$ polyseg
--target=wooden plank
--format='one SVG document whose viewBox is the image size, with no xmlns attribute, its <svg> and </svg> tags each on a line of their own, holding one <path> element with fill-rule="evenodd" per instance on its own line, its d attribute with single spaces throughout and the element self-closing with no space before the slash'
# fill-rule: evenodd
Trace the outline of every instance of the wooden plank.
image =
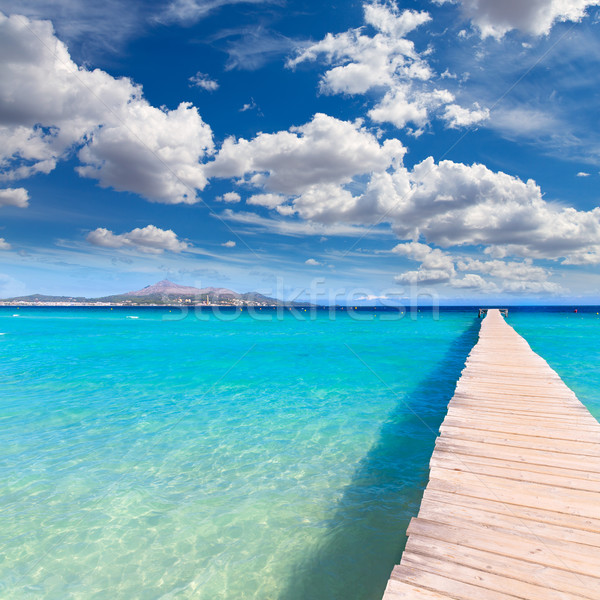
<svg viewBox="0 0 600 600">
<path fill-rule="evenodd" d="M 527 520 L 536 521 L 580 529 L 585 531 L 600 532 L 600 519 L 570 515 L 566 513 L 547 510 L 536 507 L 529 507 L 505 503 L 496 499 L 485 499 L 432 489 L 428 487 L 424 492 L 423 500 L 430 499 L 438 502 L 443 505 L 455 505 L 513 516 Z"/>
<path fill-rule="evenodd" d="M 577 455 L 540 450 L 521 448 L 496 444 L 456 439 L 449 439 L 438 437 L 435 444 L 436 448 L 459 454 L 470 454 L 494 458 L 499 457 L 518 462 L 531 463 L 575 469 L 600 473 L 600 461 L 595 457 L 578 458 Z"/>
<path fill-rule="evenodd" d="M 452 598 L 456 600 L 514 600 L 519 597 L 513 595 L 486 589 L 482 587 L 462 582 L 415 568 L 399 565 L 394 570 L 399 579 L 436 592 L 446 594 L 446 598 Z"/>
<path fill-rule="evenodd" d="M 486 419 L 482 417 L 474 418 L 466 418 L 449 414 L 444 420 L 443 426 L 461 427 L 483 431 L 510 433 L 523 433 L 533 437 L 537 437 L 578 441 L 585 441 L 600 444 L 600 432 L 594 427 L 589 431 L 583 430 L 579 427 L 568 427 L 551 424 L 547 426 L 540 426 L 540 419 L 532 419 L 527 423 L 523 423 L 520 418 L 516 424 L 514 419 Z"/>
<path fill-rule="evenodd" d="M 423 499 L 419 512 L 419 518 L 447 524 L 466 522 L 472 526 L 480 523 L 483 527 L 499 528 L 523 533 L 527 536 L 532 535 L 540 537 L 550 538 L 564 542 L 573 542 L 577 544 L 590 546 L 589 551 L 594 552 L 600 545 L 600 533 L 580 530 L 564 526 L 540 522 L 510 514 L 502 514 L 476 508 L 445 504 L 441 504 L 430 499 Z"/>
<path fill-rule="evenodd" d="M 503 319 L 497 310 L 490 309 L 482 321 L 479 340 L 469 355 L 437 438 L 430 464 L 430 476 L 417 517 L 410 522 L 406 547 L 401 563 L 393 571 L 384 598 L 420 598 L 466 600 L 554 600 L 599 600 L 600 592 L 600 425 L 558 376 Z"/>
<path fill-rule="evenodd" d="M 521 581 L 505 574 L 499 574 L 470 566 L 466 566 L 434 557 L 421 555 L 405 551 L 403 555 L 401 565 L 445 577 L 450 579 L 480 587 L 497 592 L 507 592 L 518 598 L 530 600 L 581 600 L 582 596 L 557 590 L 548 590 L 543 579 L 539 579 L 539 585 Z"/>
<path fill-rule="evenodd" d="M 485 402 L 485 408 L 498 409 L 510 412 L 516 411 L 528 415 L 533 415 L 538 414 L 542 416 L 547 415 L 551 417 L 565 417 L 569 415 L 577 416 L 580 412 L 585 415 L 586 410 L 583 406 L 570 408 L 564 405 L 554 407 L 546 405 L 542 407 L 538 408 L 522 402 L 505 399 L 497 402 Z M 456 399 L 452 401 L 452 406 L 466 407 L 476 410 L 482 407 L 482 401 L 476 399 L 470 400 Z"/>
<path fill-rule="evenodd" d="M 467 527 L 461 522 L 460 527 L 436 522 L 432 522 L 418 518 L 413 518 L 407 531 L 409 535 L 414 535 L 447 541 L 464 547 L 479 549 L 494 553 L 521 559 L 526 562 L 539 564 L 595 577 L 600 571 L 600 554 L 591 552 L 587 547 L 582 550 L 572 543 L 567 546 L 563 543 L 549 538 L 539 538 L 534 535 L 532 540 L 527 536 L 497 529 L 489 530 L 483 528 Z"/>
<path fill-rule="evenodd" d="M 468 548 L 440 540 L 412 536 L 407 543 L 405 552 L 426 556 L 432 556 L 446 561 L 451 564 L 462 564 L 537 585 L 542 585 L 552 580 L 552 590 L 572 593 L 591 600 L 598 600 L 600 587 L 600 579 L 593 577 L 523 561 L 514 558 L 476 549 Z"/>
<path fill-rule="evenodd" d="M 529 481 L 533 483 L 543 483 L 569 489 L 577 489 L 600 493 L 600 473 L 594 480 L 589 477 L 590 473 L 577 471 L 578 476 L 573 474 L 573 470 L 534 465 L 530 465 L 538 470 L 527 465 L 527 471 L 518 463 L 492 459 L 473 460 L 465 456 L 461 457 L 450 453 L 438 451 L 433 454 L 430 463 L 430 467 L 436 467 L 489 475 L 517 481 Z"/>
<path fill-rule="evenodd" d="M 453 478 L 447 475 L 454 472 L 440 469 L 436 469 L 435 476 L 431 476 L 428 486 L 434 489 L 484 499 L 492 499 L 512 505 L 519 505 L 527 507 L 539 507 L 547 510 L 596 519 L 600 519 L 600 505 L 597 494 L 579 490 L 564 491 L 564 488 L 559 488 L 530 483 L 523 483 L 517 486 L 514 481 L 467 473 L 460 473 L 459 477 Z"/>
<path fill-rule="evenodd" d="M 450 404 L 448 407 L 448 415 L 459 415 L 468 419 L 469 415 L 473 415 L 473 419 L 479 418 L 487 420 L 496 420 L 499 422 L 509 421 L 515 422 L 515 415 L 519 415 L 519 423 L 525 423 L 546 424 L 550 427 L 569 427 L 573 428 L 580 427 L 587 431 L 598 432 L 598 421 L 589 413 L 583 413 L 566 417 L 551 417 L 547 415 L 543 417 L 539 414 L 525 415 L 513 410 L 480 406 L 476 413 L 470 408 L 464 408 Z"/>
<path fill-rule="evenodd" d="M 388 582 L 384 597 L 389 600 L 446 600 L 450 598 L 448 595 L 442 594 L 399 580 L 395 578 L 391 578 Z"/>
<path fill-rule="evenodd" d="M 552 439 L 532 436 L 518 432 L 498 432 L 490 430 L 485 431 L 448 425 L 444 422 L 440 429 L 440 433 L 446 437 L 478 442 L 490 442 L 496 444 L 535 449 L 551 452 L 559 452 L 581 456 L 589 456 L 600 457 L 600 444 L 596 442 L 587 442 L 570 440 Z"/>
</svg>

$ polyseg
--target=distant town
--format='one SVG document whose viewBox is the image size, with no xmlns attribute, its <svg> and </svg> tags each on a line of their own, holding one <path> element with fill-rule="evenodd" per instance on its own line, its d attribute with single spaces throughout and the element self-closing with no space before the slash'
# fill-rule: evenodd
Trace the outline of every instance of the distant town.
<svg viewBox="0 0 600 600">
<path fill-rule="evenodd" d="M 95 298 L 60 296 L 54 296 L 39 294 L 9 298 L 0 300 L 0 306 L 220 306 L 243 307 L 247 306 L 264 307 L 272 307 L 285 305 L 306 306 L 307 303 L 296 302 L 288 303 L 253 292 L 240 294 L 229 289 L 209 287 L 205 288 L 197 288 L 179 285 L 168 280 L 163 280 L 140 290 L 127 292 L 121 294 Z"/>
</svg>

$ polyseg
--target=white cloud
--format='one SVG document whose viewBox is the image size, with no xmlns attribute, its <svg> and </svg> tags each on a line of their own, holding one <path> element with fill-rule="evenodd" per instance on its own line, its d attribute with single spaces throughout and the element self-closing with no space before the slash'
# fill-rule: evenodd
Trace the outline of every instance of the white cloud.
<svg viewBox="0 0 600 600">
<path fill-rule="evenodd" d="M 288 66 L 293 67 L 304 61 L 313 61 L 324 55 L 326 63 L 337 65 L 323 75 L 320 88 L 327 93 L 346 93 L 353 94 L 364 93 L 372 88 L 382 86 L 393 87 L 398 78 L 406 80 L 416 78 L 425 80 L 431 78 L 432 72 L 428 64 L 419 56 L 414 47 L 414 43 L 403 36 L 431 19 L 428 13 L 408 10 L 400 12 L 394 5 L 373 3 L 364 5 L 366 24 L 370 25 L 378 32 L 373 36 L 364 35 L 362 29 L 356 29 L 335 35 L 329 34 L 322 40 L 302 50 L 295 58 L 288 61 Z"/>
<path fill-rule="evenodd" d="M 436 76 L 425 57 L 427 52 L 420 54 L 405 36 L 432 19 L 428 13 L 411 10 L 400 11 L 393 3 L 381 3 L 376 1 L 364 4 L 365 23 L 376 31 L 375 35 L 367 35 L 364 28 L 353 29 L 339 34 L 329 34 L 322 40 L 300 50 L 295 58 L 288 60 L 288 67 L 294 67 L 304 61 L 315 61 L 321 58 L 330 66 L 321 79 L 320 88 L 323 93 L 363 94 L 369 91 L 385 91 L 384 97 L 367 113 L 374 122 L 388 122 L 402 129 L 410 123 L 418 127 L 416 135 L 420 134 L 433 115 L 438 115 L 452 127 L 468 125 L 484 120 L 488 116 L 486 110 L 477 107 L 472 112 L 454 103 L 456 97 L 448 90 L 438 89 L 429 82 Z M 442 107 L 449 104 L 453 106 L 445 113 L 440 112 Z"/>
<path fill-rule="evenodd" d="M 0 10 L 7 14 L 16 12 L 37 19 L 48 19 L 53 22 L 61 38 L 70 42 L 75 42 L 86 55 L 98 52 L 115 51 L 127 40 L 139 34 L 144 28 L 153 8 L 152 3 L 135 0 L 104 0 L 100 2 L 89 2 L 89 0 L 18 0 L 0 0 Z"/>
<path fill-rule="evenodd" d="M 115 234 L 110 230 L 103 228 L 99 228 L 89 233 L 86 239 L 90 243 L 97 246 L 108 248 L 132 248 L 145 253 L 159 254 L 166 250 L 173 252 L 180 252 L 184 250 L 188 247 L 187 243 L 179 240 L 176 234 L 171 230 L 163 230 L 153 225 L 149 225 L 143 228 L 136 228 L 129 232 L 121 234 Z"/>
<path fill-rule="evenodd" d="M 431 91 L 416 90 L 414 86 L 404 85 L 398 85 L 385 94 L 384 98 L 368 113 L 370 118 L 376 122 L 390 122 L 398 128 L 404 128 L 409 122 L 423 128 L 429 121 L 431 112 L 448 103 L 454 101 L 454 95 L 446 90 L 435 89 Z"/>
<path fill-rule="evenodd" d="M 463 14 L 472 21 L 479 30 L 483 38 L 488 37 L 501 38 L 509 31 L 516 29 L 535 36 L 548 34 L 555 23 L 563 21 L 572 21 L 577 22 L 586 16 L 586 9 L 591 6 L 596 6 L 600 4 L 600 0 L 534 0 L 518 1 L 478 0 L 454 0 L 460 4 Z M 453 0 L 434 0 L 439 4 Z"/>
<path fill-rule="evenodd" d="M 282 235 L 299 237 L 308 236 L 333 236 L 356 237 L 383 235 L 390 235 L 385 230 L 373 230 L 363 227 L 341 224 L 324 225 L 319 223 L 298 220 L 284 219 L 276 219 L 265 217 L 249 212 L 235 212 L 227 208 L 220 216 L 223 220 L 231 221 Z"/>
<path fill-rule="evenodd" d="M 83 165 L 77 169 L 81 175 L 98 179 L 102 186 L 137 193 L 153 201 L 169 203 L 196 202 L 196 191 L 204 188 L 206 181 L 200 162 L 213 148 L 212 133 L 191 104 L 183 102 L 175 111 L 152 107 L 143 97 L 141 87 L 126 78 L 114 78 L 99 69 L 91 71 L 77 65 L 73 62 L 65 45 L 55 37 L 51 23 L 18 16 L 6 17 L 0 14 L 0 52 L 4 57 L 0 67 L 0 179 L 18 179 L 37 173 L 48 173 L 74 149 L 80 148 L 78 156 Z"/>
<path fill-rule="evenodd" d="M 451 275 L 446 270 L 440 269 L 430 269 L 420 268 L 419 270 L 413 271 L 408 271 L 395 277 L 395 281 L 399 283 L 416 284 L 426 285 L 447 283 L 450 281 Z"/>
<path fill-rule="evenodd" d="M 250 25 L 230 29 L 215 33 L 210 39 L 213 43 L 220 39 L 227 38 L 227 42 L 223 49 L 228 53 L 228 59 L 225 65 L 226 70 L 236 69 L 253 71 L 260 68 L 270 61 L 279 60 L 288 55 L 293 48 L 297 47 L 298 43 L 291 38 L 263 26 Z"/>
<path fill-rule="evenodd" d="M 271 192 L 288 195 L 301 194 L 316 185 L 349 183 L 355 176 L 375 171 L 383 171 L 404 155 L 405 149 L 399 140 L 387 140 L 381 145 L 374 135 L 366 130 L 360 122 L 351 123 L 318 113 L 305 125 L 272 134 L 261 133 L 251 140 L 227 138 L 213 161 L 205 166 L 208 176 L 225 177 L 242 177 L 252 174 L 248 182 L 257 187 L 262 187 Z"/>
<path fill-rule="evenodd" d="M 239 203 L 241 200 L 241 196 L 236 192 L 228 192 L 220 196 L 218 196 L 214 199 L 221 202 L 230 203 Z"/>
<path fill-rule="evenodd" d="M 4 238 L 0 238 L 0 250 L 8 250 L 12 248 L 12 247 Z"/>
<path fill-rule="evenodd" d="M 376 226 L 382 223 L 390 224 L 397 237 L 403 240 L 420 240 L 445 248 L 461 246 L 481 246 L 495 258 L 522 257 L 562 260 L 567 264 L 589 264 L 600 255 L 600 207 L 589 211 L 580 211 L 544 200 L 539 186 L 532 180 L 526 182 L 502 172 L 494 172 L 480 164 L 467 165 L 446 160 L 437 163 L 430 157 L 409 170 L 401 163 L 405 150 L 399 140 L 387 140 L 382 143 L 359 122 L 351 123 L 318 113 L 310 123 L 273 134 L 261 133 L 251 140 L 227 139 L 213 162 L 206 165 L 207 174 L 220 177 L 240 177 L 243 183 L 259 190 L 247 203 L 274 209 L 285 217 L 298 217 L 308 224 L 273 219 L 260 222 L 266 226 L 268 222 L 276 231 L 294 235 L 301 231 L 313 236 L 322 227 L 338 229 L 344 224 L 350 227 Z M 455 276 L 448 264 L 422 266 L 430 271 L 426 280 L 441 279 L 440 270 L 449 281 Z M 231 212 L 227 218 L 237 218 L 249 222 L 259 216 L 235 216 Z M 435 252 L 427 260 L 434 261 Z"/>
<path fill-rule="evenodd" d="M 417 242 L 398 244 L 391 252 L 408 258 L 412 260 L 419 261 L 421 264 L 417 271 L 409 271 L 399 275 L 395 278 L 397 282 L 413 284 L 428 284 L 447 283 L 451 281 L 455 274 L 455 268 L 454 263 L 450 255 L 439 249 L 434 249 L 425 244 Z"/>
<path fill-rule="evenodd" d="M 473 110 L 466 109 L 456 104 L 451 104 L 446 107 L 442 118 L 447 122 L 449 127 L 452 128 L 468 127 L 485 121 L 489 118 L 490 112 L 487 108 L 481 109 L 478 104 L 475 104 Z"/>
<path fill-rule="evenodd" d="M 203 89 L 207 91 L 214 91 L 218 89 L 219 85 L 217 81 L 210 78 L 210 76 L 199 71 L 195 75 L 189 78 L 190 85 L 193 87 L 198 87 Z"/>
<path fill-rule="evenodd" d="M 255 205 L 273 209 L 278 207 L 286 201 L 286 197 L 276 194 L 255 194 L 247 199 L 247 204 L 251 205 Z"/>
<path fill-rule="evenodd" d="M 224 6 L 243 3 L 248 4 L 255 4 L 268 3 L 272 0 L 171 0 L 163 11 L 157 18 L 158 21 L 168 23 L 173 22 L 177 22 L 183 25 L 190 25 L 205 17 Z"/>
<path fill-rule="evenodd" d="M 239 112 L 244 112 L 258 108 L 253 98 L 251 98 L 251 102 L 247 103 L 244 104 L 239 110 Z"/>
<path fill-rule="evenodd" d="M 434 248 L 419 242 L 399 243 L 391 252 L 421 262 L 419 269 L 400 274 L 395 278 L 397 282 L 426 285 L 443 284 L 456 289 L 465 289 L 486 293 L 508 292 L 517 294 L 524 293 L 533 293 L 552 294 L 566 291 L 560 285 L 550 281 L 551 272 L 533 264 L 531 258 L 519 262 L 513 261 L 489 260 L 485 261 L 469 258 L 463 258 L 459 255 Z M 480 274 L 470 272 L 461 277 L 457 275 L 456 268 L 460 271 L 474 271 L 484 274 L 495 280 L 484 279 Z"/>
<path fill-rule="evenodd" d="M 236 242 L 231 240 L 221 244 L 223 247 L 232 248 L 236 246 Z"/>
<path fill-rule="evenodd" d="M 448 274 L 448 278 L 454 275 L 454 265 L 453 261 L 449 255 L 441 250 L 418 242 L 398 244 L 391 252 L 421 262 L 421 266 L 426 269 L 434 271 L 444 271 Z"/>
<path fill-rule="evenodd" d="M 24 208 L 28 206 L 29 196 L 28 191 L 24 188 L 5 188 L 0 190 L 0 206 L 13 206 L 21 208 Z"/>
<path fill-rule="evenodd" d="M 589 263 L 600 251 L 600 208 L 582 211 L 545 201 L 539 187 L 532 179 L 526 182 L 501 172 L 496 173 L 479 164 L 467 165 L 446 161 L 437 163 L 430 157 L 410 170 L 397 164 L 388 171 L 373 173 L 361 194 L 353 194 L 341 185 L 317 185 L 291 201 L 291 212 L 309 221 L 325 224 L 340 223 L 363 225 L 389 223 L 399 239 L 422 239 L 443 248 L 483 245 L 496 259 L 509 256 L 554 259 Z"/>
<path fill-rule="evenodd" d="M 470 259 L 469 260 L 459 261 L 457 265 L 460 271 L 474 271 L 491 275 L 504 279 L 519 281 L 545 281 L 550 274 L 547 270 L 541 267 L 533 265 L 531 258 L 521 262 L 506 262 L 499 260 L 489 260 L 485 261 Z"/>
<path fill-rule="evenodd" d="M 490 293 L 499 291 L 498 287 L 495 283 L 487 281 L 477 274 L 466 274 L 463 278 L 457 279 L 456 278 L 452 280 L 451 285 L 453 288 Z"/>
<path fill-rule="evenodd" d="M 557 114 L 553 114 L 550 108 L 540 108 L 528 107 L 518 104 L 512 107 L 495 109 L 491 114 L 489 122 L 489 127 L 496 129 L 505 137 L 509 139 L 524 139 L 543 144 L 547 151 L 549 144 L 556 145 L 557 140 L 562 140 L 560 147 L 572 146 L 574 141 L 569 131 L 570 127 L 568 123 L 561 120 Z"/>
<path fill-rule="evenodd" d="M 579 177 L 589 177 L 590 175 L 590 173 L 584 172 L 578 172 L 576 176 Z"/>
<path fill-rule="evenodd" d="M 202 190 L 208 184 L 199 161 L 212 147 L 212 134 L 209 127 L 204 124 L 195 107 L 188 103 L 183 103 L 175 110 L 161 110 L 153 107 L 143 100 L 129 104 L 124 110 L 126 121 L 113 127 L 105 126 L 93 133 L 91 140 L 80 150 L 78 157 L 85 165 L 76 169 L 81 176 L 98 179 L 102 187 L 111 187 L 119 191 L 133 191 L 152 201 L 170 204 L 181 203 L 191 204 L 198 201 L 196 190 Z"/>
<path fill-rule="evenodd" d="M 445 248 L 464 245 L 482 245 L 494 248 L 499 256 L 515 256 L 556 259 L 580 252 L 600 247 L 600 207 L 589 211 L 580 211 L 547 202 L 543 199 L 540 188 L 531 180 L 524 182 L 519 179 L 500 172 L 494 173 L 482 165 L 475 164 L 471 166 L 442 160 L 438 165 L 430 157 L 409 171 L 401 168 L 392 173 L 375 174 L 362 198 L 355 203 L 373 207 L 375 202 L 381 218 L 390 223 L 400 239 L 422 239 Z M 356 210 L 353 214 L 362 214 L 367 211 Z M 371 208 L 368 219 L 374 218 Z"/>
<path fill-rule="evenodd" d="M 561 285 L 553 282 L 545 281 L 541 282 L 517 281 L 507 282 L 502 290 L 514 294 L 544 294 L 542 295 L 551 294 L 560 294 L 566 291 Z"/>
<path fill-rule="evenodd" d="M 307 265 L 312 266 L 319 266 L 322 264 L 315 259 L 311 258 L 310 258 L 305 261 L 306 266 Z"/>
</svg>

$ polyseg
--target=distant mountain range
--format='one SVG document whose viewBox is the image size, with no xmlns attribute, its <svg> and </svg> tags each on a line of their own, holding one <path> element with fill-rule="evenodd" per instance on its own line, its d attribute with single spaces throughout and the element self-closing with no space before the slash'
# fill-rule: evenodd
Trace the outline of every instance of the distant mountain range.
<svg viewBox="0 0 600 600">
<path fill-rule="evenodd" d="M 298 302 L 288 303 L 254 292 L 240 294 L 229 289 L 212 287 L 198 288 L 180 285 L 165 279 L 155 284 L 147 286 L 140 290 L 96 298 L 52 296 L 37 294 L 6 299 L 2 302 L 14 303 L 49 304 L 80 304 L 97 303 L 135 305 L 170 305 L 174 304 L 236 306 L 274 306 L 288 304 L 303 306 L 308 304 Z"/>
</svg>

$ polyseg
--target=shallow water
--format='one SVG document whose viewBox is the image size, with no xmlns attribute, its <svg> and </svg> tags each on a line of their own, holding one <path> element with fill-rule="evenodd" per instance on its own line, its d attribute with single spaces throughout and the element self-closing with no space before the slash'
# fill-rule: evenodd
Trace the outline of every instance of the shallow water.
<svg viewBox="0 0 600 600">
<path fill-rule="evenodd" d="M 2 598 L 143 598 L 379 600 L 390 571 L 402 551 L 406 526 L 417 510 L 436 433 L 464 361 L 477 336 L 478 321 L 473 310 L 443 311 L 437 321 L 429 311 L 400 319 L 393 314 L 360 313 L 357 320 L 343 313 L 317 313 L 315 320 L 300 320 L 287 313 L 280 319 L 267 311 L 257 321 L 244 312 L 228 313 L 230 320 L 157 309 L 0 309 L 0 373 L 4 385 L 0 393 L 0 472 L 3 483 L 0 499 L 5 524 L 0 531 Z M 548 360 L 585 400 L 595 407 L 594 383 L 581 383 L 596 366 L 582 363 L 590 356 L 580 339 L 600 330 L 594 313 L 585 327 L 569 315 L 568 335 L 565 315 L 529 318 L 511 311 L 509 319 Z M 567 338 L 572 355 L 559 350 Z"/>
</svg>

